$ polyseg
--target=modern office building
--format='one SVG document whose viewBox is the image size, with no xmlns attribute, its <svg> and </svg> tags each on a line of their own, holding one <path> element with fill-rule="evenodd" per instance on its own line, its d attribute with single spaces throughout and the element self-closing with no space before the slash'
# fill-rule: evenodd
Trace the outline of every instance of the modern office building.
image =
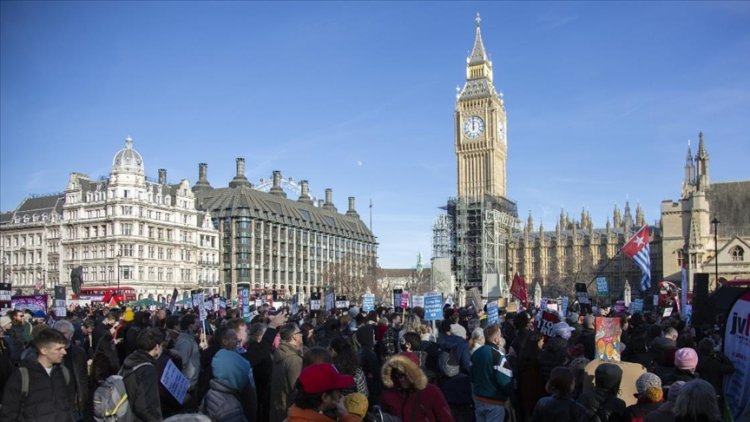
<svg viewBox="0 0 750 422">
<path fill-rule="evenodd" d="M 348 197 L 348 210 L 344 213 L 339 213 L 333 202 L 332 189 L 326 189 L 324 201 L 315 202 L 310 194 L 308 181 L 304 180 L 299 183 L 300 196 L 295 199 L 288 198 L 282 186 L 282 172 L 274 171 L 269 193 L 262 191 L 253 186 L 245 175 L 245 159 L 236 158 L 236 175 L 225 188 L 213 188 L 207 178 L 207 164 L 199 163 L 199 179 L 193 187 L 196 207 L 209 213 L 214 225 L 220 230 L 222 240 L 222 281 L 230 297 L 236 297 L 237 288 L 250 288 L 254 294 L 281 295 L 300 294 L 304 300 L 312 292 L 331 285 L 337 294 L 354 296 L 360 291 L 365 279 L 372 274 L 377 262 L 377 247 L 376 238 L 362 220 L 356 210 L 354 197 Z"/>
</svg>

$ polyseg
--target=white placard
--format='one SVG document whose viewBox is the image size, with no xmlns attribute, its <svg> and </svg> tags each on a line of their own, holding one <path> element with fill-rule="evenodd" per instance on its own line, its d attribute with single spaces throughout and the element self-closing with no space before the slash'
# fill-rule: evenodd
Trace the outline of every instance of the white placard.
<svg viewBox="0 0 750 422">
<path fill-rule="evenodd" d="M 184 402 L 185 396 L 189 386 L 189 381 L 169 358 L 166 365 L 162 376 L 160 382 L 181 405 Z"/>
</svg>

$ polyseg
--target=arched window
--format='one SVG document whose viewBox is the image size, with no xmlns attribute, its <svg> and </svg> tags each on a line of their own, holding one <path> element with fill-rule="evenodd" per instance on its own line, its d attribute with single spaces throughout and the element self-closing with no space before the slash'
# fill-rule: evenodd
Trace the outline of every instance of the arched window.
<svg viewBox="0 0 750 422">
<path fill-rule="evenodd" d="M 740 246 L 738 245 L 736 246 L 730 250 L 730 254 L 732 258 L 732 261 L 737 262 L 743 262 L 744 260 L 744 249 Z"/>
</svg>

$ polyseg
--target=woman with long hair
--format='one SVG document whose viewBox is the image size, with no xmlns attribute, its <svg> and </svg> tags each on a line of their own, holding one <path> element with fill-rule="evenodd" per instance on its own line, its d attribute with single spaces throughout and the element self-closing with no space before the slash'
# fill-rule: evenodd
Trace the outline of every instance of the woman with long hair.
<svg viewBox="0 0 750 422">
<path fill-rule="evenodd" d="M 368 394 L 367 380 L 363 371 L 360 367 L 358 359 L 356 354 L 349 339 L 344 337 L 337 337 L 332 340 L 329 347 L 332 355 L 332 362 L 341 374 L 351 375 L 354 379 L 357 392 L 361 393 L 367 396 Z M 344 389 L 344 395 L 356 390 Z"/>
</svg>

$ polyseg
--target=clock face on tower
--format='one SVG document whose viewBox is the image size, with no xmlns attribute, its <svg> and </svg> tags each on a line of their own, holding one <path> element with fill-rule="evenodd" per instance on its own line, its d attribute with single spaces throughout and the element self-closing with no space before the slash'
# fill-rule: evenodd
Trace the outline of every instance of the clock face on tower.
<svg viewBox="0 0 750 422">
<path fill-rule="evenodd" d="M 463 130 L 464 128 L 464 134 L 470 139 L 474 139 L 484 132 L 485 125 L 483 120 L 478 116 L 474 115 L 465 120 Z"/>
</svg>

